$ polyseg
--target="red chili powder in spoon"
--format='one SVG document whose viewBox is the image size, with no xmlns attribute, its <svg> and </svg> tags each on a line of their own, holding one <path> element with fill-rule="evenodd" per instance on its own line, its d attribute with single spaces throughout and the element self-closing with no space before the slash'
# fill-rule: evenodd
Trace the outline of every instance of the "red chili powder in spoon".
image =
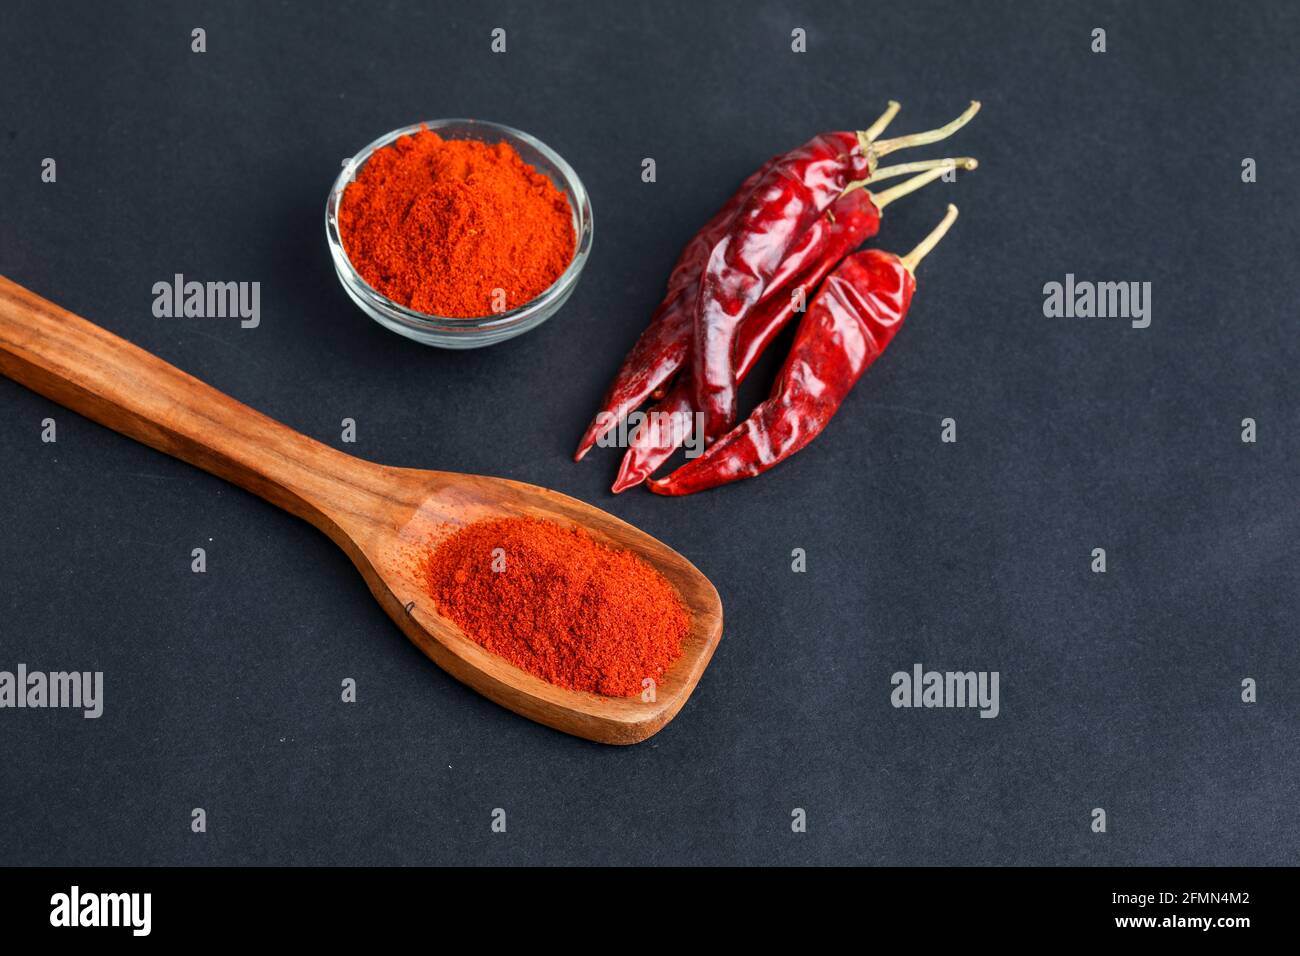
<svg viewBox="0 0 1300 956">
<path fill-rule="evenodd" d="M 487 650 L 558 686 L 616 697 L 639 695 L 647 676 L 658 682 L 680 653 L 691 620 L 675 589 L 659 571 L 635 554 L 601 545 L 587 531 L 522 516 L 471 523 L 442 542 L 429 558 L 426 568 L 427 585 L 441 612 Z"/>
<path fill-rule="evenodd" d="M 374 152 L 345 190 L 339 209 L 340 236 L 351 264 L 369 285 L 392 300 L 420 312 L 446 317 L 485 316 L 522 306 L 546 290 L 568 268 L 576 246 L 568 198 L 548 178 L 526 162 L 510 144 L 445 139 L 425 127 Z"/>
</svg>

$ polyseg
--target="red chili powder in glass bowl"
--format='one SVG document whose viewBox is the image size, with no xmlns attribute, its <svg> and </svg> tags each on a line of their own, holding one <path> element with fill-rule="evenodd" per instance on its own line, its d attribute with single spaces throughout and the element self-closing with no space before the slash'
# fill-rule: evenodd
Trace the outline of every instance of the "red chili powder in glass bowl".
<svg viewBox="0 0 1300 956">
<path fill-rule="evenodd" d="M 647 676 L 657 683 L 680 654 L 691 620 L 675 589 L 661 573 L 637 555 L 603 545 L 583 530 L 537 519 L 520 517 L 481 521 L 464 526 L 441 543 L 426 560 L 426 584 L 441 613 L 456 623 L 466 635 L 489 651 L 557 686 L 614 697 L 641 695 Z"/>
<path fill-rule="evenodd" d="M 520 156 L 510 144 L 445 139 L 425 127 L 374 152 L 344 192 L 338 214 L 340 235 L 350 263 L 371 287 L 393 301 L 421 313 L 443 317 L 483 317 L 525 305 L 550 287 L 572 262 L 575 246 L 572 211 L 564 193 Z"/>
</svg>

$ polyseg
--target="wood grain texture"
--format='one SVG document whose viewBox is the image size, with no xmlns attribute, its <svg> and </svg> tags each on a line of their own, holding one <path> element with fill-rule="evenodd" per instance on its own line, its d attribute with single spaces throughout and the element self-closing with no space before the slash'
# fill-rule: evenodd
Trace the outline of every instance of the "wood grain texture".
<svg viewBox="0 0 1300 956">
<path fill-rule="evenodd" d="M 722 635 L 722 608 L 715 588 L 690 562 L 654 538 L 600 509 L 565 495 L 525 483 L 491 477 L 390 467 L 365 461 L 319 443 L 254 410 L 107 331 L 0 276 L 0 372 L 39 393 L 106 426 L 239 485 L 320 528 L 347 553 L 386 612 L 427 656 L 458 680 L 512 711 L 558 730 L 604 743 L 631 744 L 653 735 L 677 714 L 695 687 Z M 606 544 L 636 552 L 662 572 L 677 589 L 693 618 L 682 656 L 659 683 L 654 702 L 606 697 L 556 687 L 487 652 L 437 611 L 420 578 L 421 557 L 432 543 L 474 520 L 521 515 L 582 527 Z"/>
</svg>

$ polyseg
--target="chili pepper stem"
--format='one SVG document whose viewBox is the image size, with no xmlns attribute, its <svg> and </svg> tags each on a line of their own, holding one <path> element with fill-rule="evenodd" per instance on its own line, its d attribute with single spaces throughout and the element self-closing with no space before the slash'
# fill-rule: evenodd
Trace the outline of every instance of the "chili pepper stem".
<svg viewBox="0 0 1300 956">
<path fill-rule="evenodd" d="M 844 194 L 884 179 L 940 168 L 944 170 L 951 168 L 959 168 L 965 170 L 972 170 L 978 167 L 978 161 L 972 157 L 957 157 L 904 163 L 877 169 L 870 178 L 853 181 L 845 188 Z"/>
<path fill-rule="evenodd" d="M 897 101 L 889 100 L 885 111 L 865 130 L 859 133 L 859 139 L 864 149 L 882 133 L 901 109 L 901 104 Z"/>
<path fill-rule="evenodd" d="M 878 209 L 882 210 L 893 202 L 921 188 L 931 182 L 941 177 L 949 171 L 958 168 L 958 161 L 946 160 L 943 165 L 937 166 L 883 191 L 870 193 L 871 199 Z M 971 159 L 968 164 L 961 166 L 966 169 L 975 169 L 978 165 L 977 161 Z"/>
<path fill-rule="evenodd" d="M 914 274 L 916 268 L 924 257 L 941 241 L 958 217 L 958 210 L 955 205 L 949 204 L 947 212 L 941 221 L 913 250 L 900 258 L 900 262 L 910 273 Z"/>
<path fill-rule="evenodd" d="M 959 116 L 949 123 L 939 128 L 873 143 L 871 149 L 877 159 L 897 150 L 917 146 L 926 145 L 946 139 L 967 124 L 980 110 L 980 101 L 972 101 L 969 107 Z"/>
</svg>

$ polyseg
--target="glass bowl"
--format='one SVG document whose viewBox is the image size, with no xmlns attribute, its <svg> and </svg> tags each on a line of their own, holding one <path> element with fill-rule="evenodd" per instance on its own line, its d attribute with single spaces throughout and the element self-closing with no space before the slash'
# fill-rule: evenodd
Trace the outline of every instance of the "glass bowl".
<svg viewBox="0 0 1300 956">
<path fill-rule="evenodd" d="M 593 234 L 593 216 L 589 197 L 581 180 L 565 160 L 542 142 L 524 132 L 503 125 L 472 119 L 439 119 L 397 129 L 375 140 L 346 162 L 329 195 L 325 216 L 326 236 L 337 274 L 346 292 L 367 315 L 390 330 L 424 344 L 447 348 L 476 348 L 504 341 L 538 326 L 555 314 L 573 292 L 590 252 Z M 511 310 L 482 317 L 442 317 L 419 312 L 395 302 L 371 287 L 351 265 L 339 233 L 338 212 L 345 188 L 375 152 L 403 136 L 414 133 L 423 126 L 448 139 L 473 139 L 489 143 L 508 142 L 524 160 L 550 179 L 566 197 L 573 215 L 575 250 L 573 260 L 551 286 L 529 302 Z"/>
</svg>

